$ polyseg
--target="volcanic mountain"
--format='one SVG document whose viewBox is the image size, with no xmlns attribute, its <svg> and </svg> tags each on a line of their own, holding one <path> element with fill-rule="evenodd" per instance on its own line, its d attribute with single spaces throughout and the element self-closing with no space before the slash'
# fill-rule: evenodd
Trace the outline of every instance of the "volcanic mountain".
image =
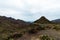
<svg viewBox="0 0 60 40">
<path fill-rule="evenodd" d="M 50 21 L 46 18 L 43 16 L 41 18 L 33 22 L 35 23 L 39 23 L 43 24 L 47 23 L 51 23 L 51 21 Z"/>
</svg>

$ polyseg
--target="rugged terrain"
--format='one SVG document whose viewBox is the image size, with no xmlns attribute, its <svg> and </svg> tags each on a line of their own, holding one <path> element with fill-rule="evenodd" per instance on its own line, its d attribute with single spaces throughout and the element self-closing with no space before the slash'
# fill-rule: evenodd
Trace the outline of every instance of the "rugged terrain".
<svg viewBox="0 0 60 40">
<path fill-rule="evenodd" d="M 59 23 L 55 23 L 51 21 L 50 21 L 43 16 L 39 19 L 31 23 L 30 22 L 26 22 L 22 20 L 16 19 L 10 17 L 0 16 L 0 40 L 60 40 L 60 24 Z"/>
</svg>

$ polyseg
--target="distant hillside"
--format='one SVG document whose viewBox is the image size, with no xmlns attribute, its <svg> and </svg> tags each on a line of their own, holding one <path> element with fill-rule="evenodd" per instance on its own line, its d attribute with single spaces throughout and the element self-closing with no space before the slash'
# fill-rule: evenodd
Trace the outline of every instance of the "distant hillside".
<svg viewBox="0 0 60 40">
<path fill-rule="evenodd" d="M 17 20 L 13 18 L 10 17 L 0 16 L 0 28 L 6 28 L 7 29 L 8 27 L 8 31 L 10 29 L 14 29 L 18 28 L 19 29 L 24 28 L 29 25 L 29 23 L 22 20 L 17 19 Z"/>
<path fill-rule="evenodd" d="M 51 23 L 48 19 L 43 16 L 41 18 L 33 22 L 36 23 L 42 23 L 40 24 L 47 23 Z"/>
<path fill-rule="evenodd" d="M 52 22 L 56 23 L 60 23 L 60 19 L 55 19 L 57 20 L 52 20 Z"/>
</svg>

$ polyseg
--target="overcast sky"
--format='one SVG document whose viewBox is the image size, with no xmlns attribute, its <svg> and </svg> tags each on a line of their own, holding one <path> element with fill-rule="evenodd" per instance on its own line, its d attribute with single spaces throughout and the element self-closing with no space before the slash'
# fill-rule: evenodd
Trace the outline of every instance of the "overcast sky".
<svg viewBox="0 0 60 40">
<path fill-rule="evenodd" d="M 44 16 L 50 20 L 52 20 L 60 18 L 60 0 L 0 0 L 0 15 L 10 17 L 12 17 L 16 19 L 20 19 L 26 21 L 36 21 L 34 20 L 41 18 L 39 17 Z"/>
</svg>

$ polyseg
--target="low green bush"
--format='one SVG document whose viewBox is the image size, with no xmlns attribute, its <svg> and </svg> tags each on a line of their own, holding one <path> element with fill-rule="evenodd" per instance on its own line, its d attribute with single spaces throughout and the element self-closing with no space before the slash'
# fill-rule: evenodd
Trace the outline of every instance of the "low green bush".
<svg viewBox="0 0 60 40">
<path fill-rule="evenodd" d="M 44 36 L 40 37 L 41 40 L 54 40 L 54 39 L 46 35 L 42 35 Z"/>
</svg>

